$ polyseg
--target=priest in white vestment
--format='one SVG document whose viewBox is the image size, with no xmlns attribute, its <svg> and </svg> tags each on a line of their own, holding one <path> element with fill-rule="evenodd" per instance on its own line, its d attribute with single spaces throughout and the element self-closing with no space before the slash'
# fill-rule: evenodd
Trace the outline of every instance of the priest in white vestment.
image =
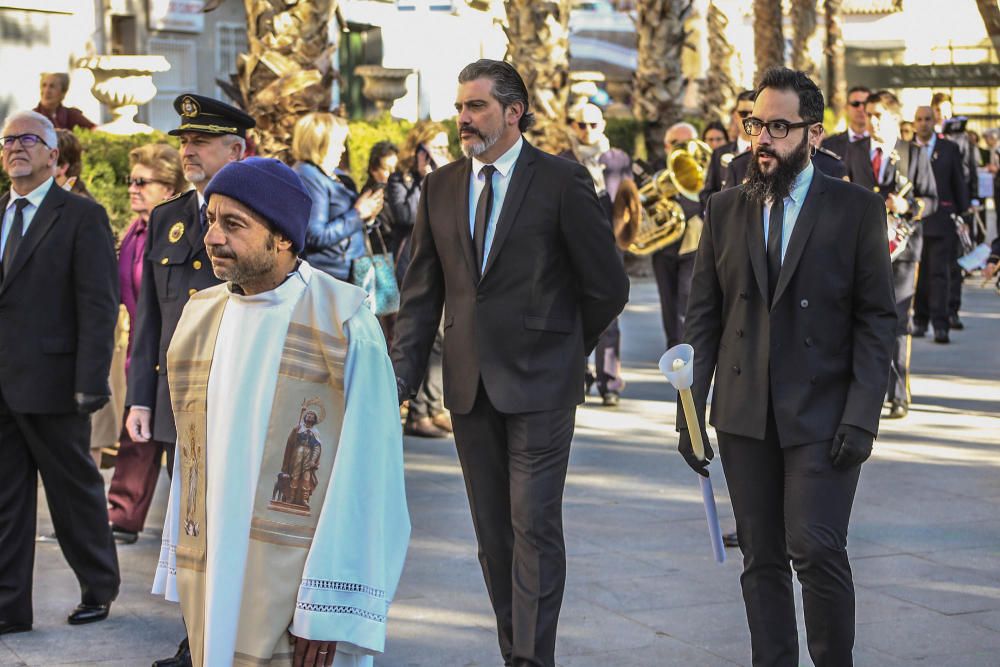
<svg viewBox="0 0 1000 667">
<path fill-rule="evenodd" d="M 168 352 L 167 365 L 178 429 L 177 455 L 153 592 L 181 603 L 195 667 L 235 665 L 367 666 L 384 647 L 388 608 L 401 573 L 410 531 L 404 488 L 402 448 L 395 378 L 378 321 L 364 304 L 365 292 L 315 270 L 296 256 L 303 246 L 311 202 L 296 174 L 275 159 L 252 158 L 223 167 L 206 189 L 208 228 L 205 240 L 214 273 L 227 283 L 196 293 L 187 304 Z"/>
</svg>

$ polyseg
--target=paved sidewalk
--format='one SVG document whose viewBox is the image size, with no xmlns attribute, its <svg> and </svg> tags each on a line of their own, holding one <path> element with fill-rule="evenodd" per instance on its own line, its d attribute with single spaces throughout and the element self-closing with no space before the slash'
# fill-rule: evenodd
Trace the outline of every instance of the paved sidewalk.
<svg viewBox="0 0 1000 667">
<path fill-rule="evenodd" d="M 874 458 L 864 466 L 849 542 L 858 594 L 856 665 L 878 667 L 913 665 L 952 667 L 1000 664 L 1000 393 L 1000 295 L 967 284 L 964 317 L 967 330 L 953 333 L 951 346 L 939 346 L 926 339 L 913 341 L 913 409 L 907 420 L 884 422 Z M 739 587 L 740 557 L 732 549 L 724 566 L 713 563 L 696 479 L 673 449 L 673 393 L 654 366 L 664 348 L 654 284 L 637 280 L 622 324 L 627 386 L 620 408 L 607 410 L 592 396 L 580 412 L 564 501 L 569 567 L 557 657 L 561 667 L 749 665 L 749 641 Z M 375 663 L 385 667 L 499 667 L 492 614 L 479 569 L 463 484 L 452 442 L 406 439 L 408 493 L 414 530 L 406 568 L 391 614 L 387 652 Z M 108 622 L 71 628 L 64 619 L 77 601 L 76 584 L 56 545 L 39 544 L 35 577 L 35 632 L 0 637 L 0 665 L 85 665 L 140 666 L 173 653 L 182 630 L 176 607 L 147 595 L 158 551 L 165 476 L 147 531 L 136 545 L 119 548 L 125 584 Z M 712 466 L 724 529 L 733 527 L 720 465 Z M 803 634 L 801 663 L 809 666 Z M 48 516 L 42 516 L 39 530 L 49 530 Z"/>
</svg>

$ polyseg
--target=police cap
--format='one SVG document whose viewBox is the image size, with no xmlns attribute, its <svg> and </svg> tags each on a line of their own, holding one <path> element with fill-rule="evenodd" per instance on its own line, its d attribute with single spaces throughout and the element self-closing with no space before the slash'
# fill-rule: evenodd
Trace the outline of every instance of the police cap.
<svg viewBox="0 0 1000 667">
<path fill-rule="evenodd" d="M 214 99 L 196 94 L 182 94 L 175 99 L 173 106 L 182 119 L 179 127 L 167 133 L 176 136 L 186 132 L 196 132 L 213 135 L 230 134 L 246 138 L 246 131 L 256 125 L 254 118 L 239 109 Z"/>
</svg>

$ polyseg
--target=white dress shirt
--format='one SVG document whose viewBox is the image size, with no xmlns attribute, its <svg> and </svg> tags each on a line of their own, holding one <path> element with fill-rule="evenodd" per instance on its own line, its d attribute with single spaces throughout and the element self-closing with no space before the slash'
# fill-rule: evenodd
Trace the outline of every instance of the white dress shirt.
<svg viewBox="0 0 1000 667">
<path fill-rule="evenodd" d="M 493 189 L 493 203 L 485 234 L 484 243 L 483 264 L 480 268 L 480 273 L 484 269 L 488 260 L 492 244 L 496 231 L 496 227 L 503 205 L 505 196 L 511 181 L 515 165 L 523 146 L 523 139 L 519 137 L 517 141 L 511 148 L 491 164 L 497 169 L 492 175 Z M 487 164 L 476 158 L 472 158 L 471 182 L 469 192 L 469 216 L 470 234 L 474 236 L 476 208 L 480 196 L 485 186 L 485 175 L 481 174 L 483 167 Z"/>
<path fill-rule="evenodd" d="M 22 198 L 27 198 L 29 204 L 23 209 L 22 216 L 23 220 L 22 237 L 26 236 L 29 227 L 40 205 L 48 193 L 54 182 L 54 178 L 51 177 Z M 16 212 L 15 201 L 23 196 L 17 194 L 11 189 L 8 203 L 3 215 L 2 232 L 2 242 L 0 242 L 0 257 L 6 245 L 7 238 L 13 225 L 14 216 Z"/>
<path fill-rule="evenodd" d="M 806 197 L 814 175 L 813 162 L 809 160 L 806 167 L 797 175 L 791 186 L 789 195 L 784 198 L 784 212 L 782 224 L 781 257 L 783 263 L 791 234 Z M 764 207 L 763 216 L 765 254 L 769 233 L 769 223 L 771 208 L 771 203 Z"/>
</svg>

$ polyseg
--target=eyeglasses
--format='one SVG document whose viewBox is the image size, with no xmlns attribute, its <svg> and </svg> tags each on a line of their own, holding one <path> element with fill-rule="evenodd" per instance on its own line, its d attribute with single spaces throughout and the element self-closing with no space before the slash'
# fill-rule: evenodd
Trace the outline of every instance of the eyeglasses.
<svg viewBox="0 0 1000 667">
<path fill-rule="evenodd" d="M 155 183 L 163 183 L 162 181 L 151 179 L 126 177 L 125 182 L 126 186 L 136 186 L 140 188 L 144 187 L 148 184 Z"/>
<path fill-rule="evenodd" d="M 849 101 L 848 104 L 849 106 L 855 108 L 864 106 L 867 102 L 859 100 Z"/>
<path fill-rule="evenodd" d="M 0 138 L 0 142 L 5 149 L 12 148 L 16 141 L 20 141 L 21 146 L 26 149 L 32 148 L 40 143 L 48 148 L 48 144 L 39 136 L 32 133 L 5 136 Z"/>
<path fill-rule="evenodd" d="M 751 115 L 752 111 L 746 110 L 738 110 L 735 112 L 741 119 L 745 119 L 747 118 Z"/>
<path fill-rule="evenodd" d="M 759 136 L 765 127 L 772 139 L 778 139 L 785 138 L 791 129 L 807 127 L 815 124 L 816 121 L 791 122 L 780 120 L 766 122 L 756 118 L 749 118 L 743 121 L 744 130 L 751 136 Z"/>
<path fill-rule="evenodd" d="M 599 124 L 595 122 L 590 123 L 586 122 L 575 122 L 576 126 L 581 130 L 588 129 L 596 129 Z"/>
</svg>

